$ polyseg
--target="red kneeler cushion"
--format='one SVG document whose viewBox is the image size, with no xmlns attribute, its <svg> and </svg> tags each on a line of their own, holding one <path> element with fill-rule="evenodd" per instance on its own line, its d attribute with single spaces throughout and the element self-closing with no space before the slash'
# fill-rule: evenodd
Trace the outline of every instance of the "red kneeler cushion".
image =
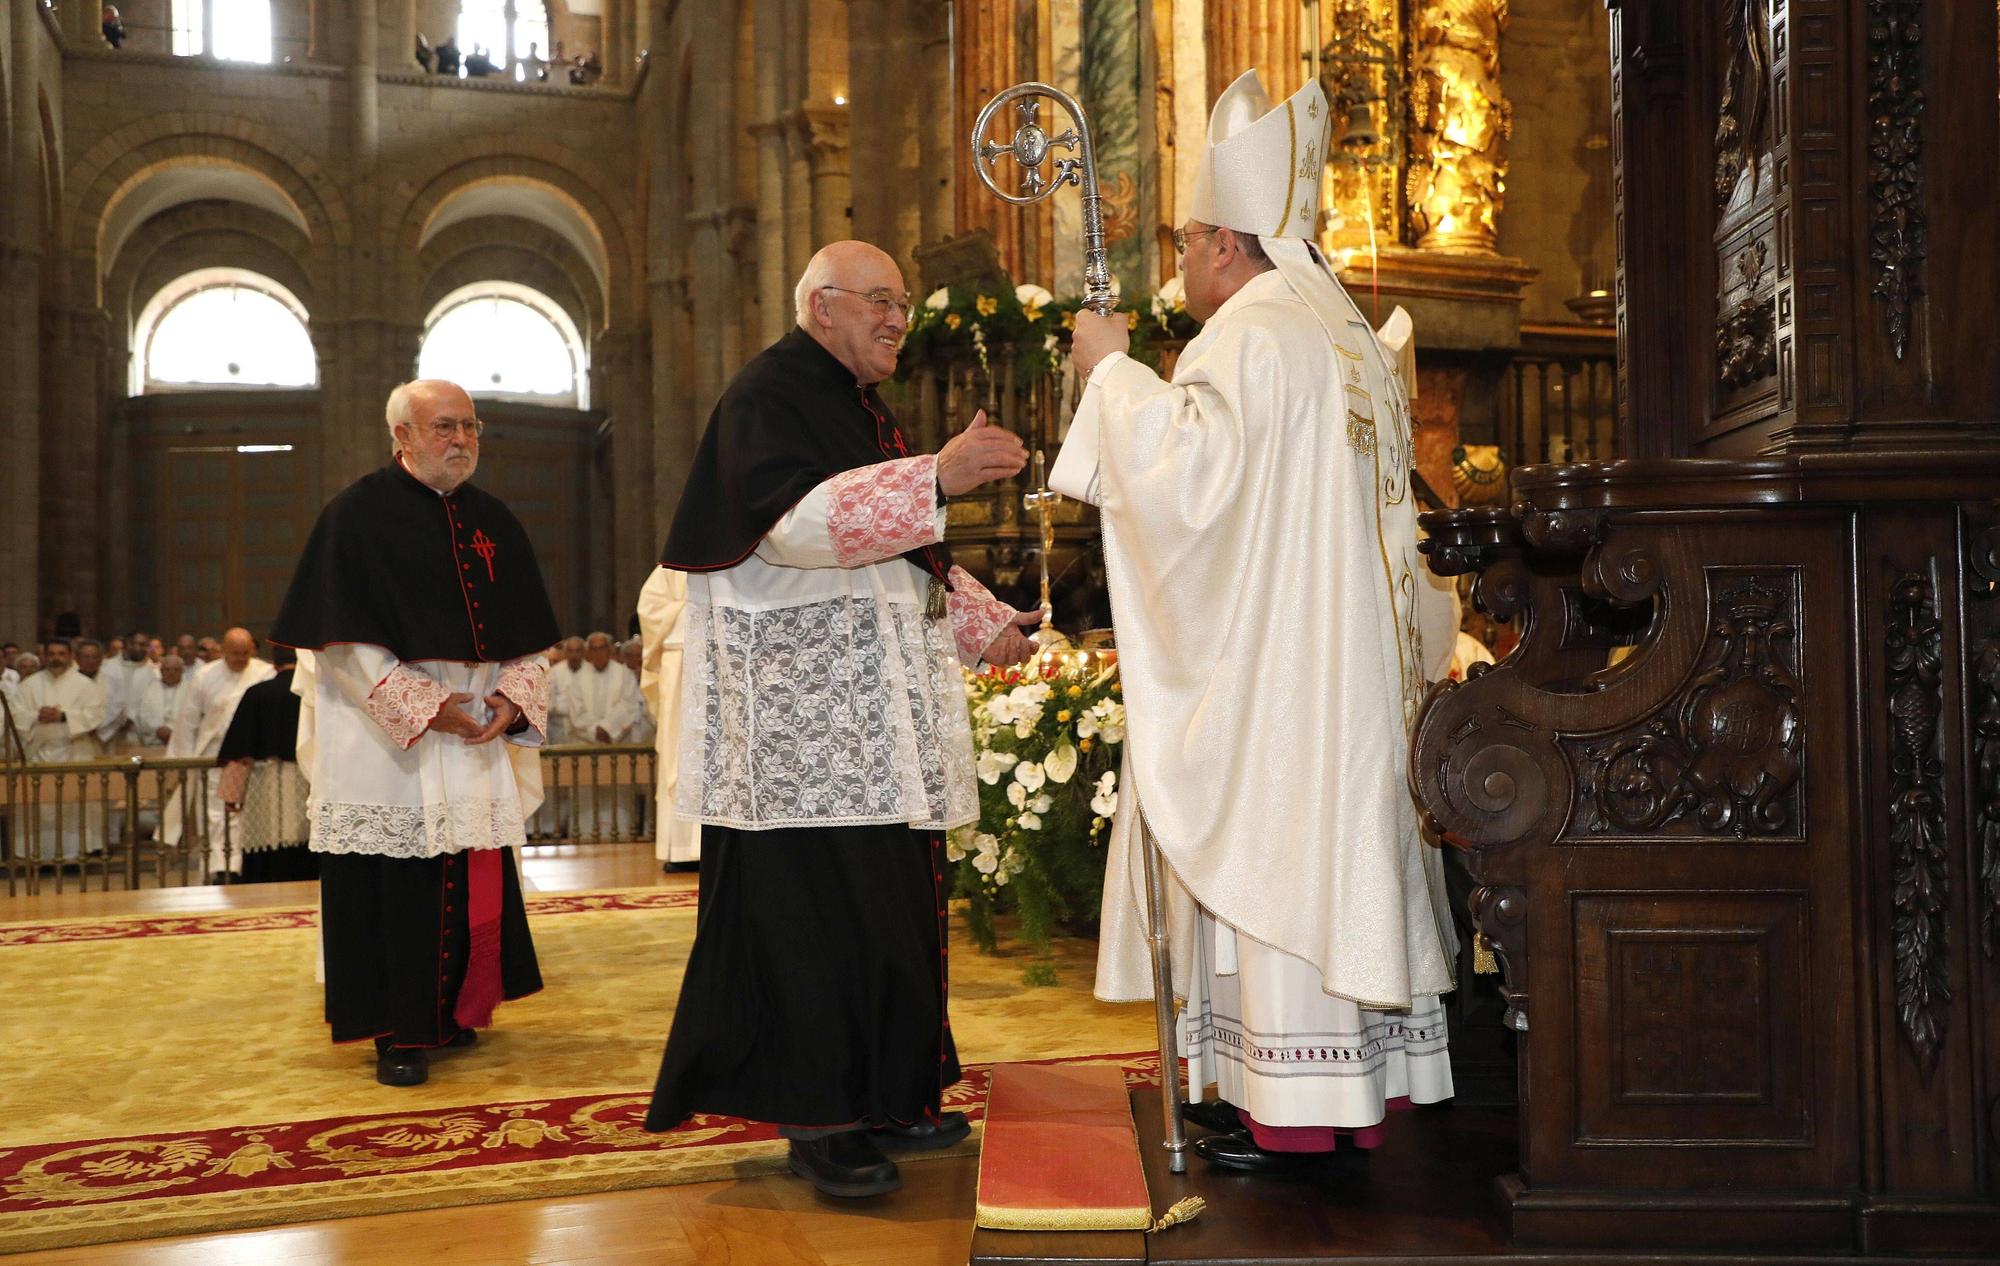
<svg viewBox="0 0 2000 1266">
<path fill-rule="evenodd" d="M 986 1109 L 976 1208 L 976 1226 L 1002 1230 L 1146 1230 L 1153 1222 L 1138 1142 L 1122 1070 L 1112 1065 L 1068 1066 L 1010 1063 L 993 1067 Z"/>
</svg>

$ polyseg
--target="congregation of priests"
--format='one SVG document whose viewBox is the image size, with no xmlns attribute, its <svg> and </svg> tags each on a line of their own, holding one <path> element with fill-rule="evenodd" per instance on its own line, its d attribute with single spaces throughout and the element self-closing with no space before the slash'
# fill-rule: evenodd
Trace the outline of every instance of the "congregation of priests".
<svg viewBox="0 0 2000 1266">
<path fill-rule="evenodd" d="M 245 688 L 272 677 L 273 668 L 247 632 L 232 629 L 245 649 L 232 665 L 228 637 L 181 635 L 169 642 L 139 631 L 101 641 L 91 638 L 59 639 L 40 644 L 0 643 L 0 692 L 29 761 L 40 763 L 81 761 L 116 755 L 214 757 Z M 548 649 L 552 743 L 576 745 L 653 744 L 657 731 L 656 704 L 640 690 L 642 639 L 636 635 L 622 643 L 600 632 L 570 637 Z M 62 721 L 38 721 L 45 707 L 64 713 Z"/>
</svg>

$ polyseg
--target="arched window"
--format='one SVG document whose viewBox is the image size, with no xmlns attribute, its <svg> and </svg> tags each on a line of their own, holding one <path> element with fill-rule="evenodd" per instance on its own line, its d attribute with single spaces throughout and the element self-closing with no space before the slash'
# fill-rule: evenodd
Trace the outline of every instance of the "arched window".
<svg viewBox="0 0 2000 1266">
<path fill-rule="evenodd" d="M 214 268 L 188 273 L 162 289 L 146 304 L 135 327 L 132 393 L 216 387 L 311 387 L 317 383 L 317 364 L 304 307 L 287 289 L 266 277 L 240 269 Z"/>
<path fill-rule="evenodd" d="M 177 56 L 197 56 L 208 52 L 220 59 L 267 63 L 273 61 L 271 0 L 173 0 L 171 9 L 172 51 Z"/>
<path fill-rule="evenodd" d="M 418 360 L 418 377 L 446 379 L 458 383 L 475 396 L 525 399 L 540 403 L 588 407 L 588 363 L 583 341 L 568 314 L 541 292 L 513 283 L 492 280 L 463 287 L 442 299 L 428 318 Z"/>
<path fill-rule="evenodd" d="M 544 64 L 551 59 L 548 13 L 544 0 L 482 0 L 461 0 L 455 38 L 463 56 L 469 56 L 478 48 L 485 49 L 497 72 L 521 81 L 527 77 L 528 67 L 522 63 L 531 56 L 530 43 L 535 46 L 532 56 Z M 462 78 L 470 73 L 461 61 L 459 73 Z"/>
</svg>

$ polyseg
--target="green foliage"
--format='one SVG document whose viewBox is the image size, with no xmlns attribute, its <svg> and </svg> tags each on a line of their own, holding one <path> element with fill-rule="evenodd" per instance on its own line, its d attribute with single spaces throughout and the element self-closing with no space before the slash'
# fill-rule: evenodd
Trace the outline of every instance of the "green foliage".
<svg viewBox="0 0 2000 1266">
<path fill-rule="evenodd" d="M 1094 932 L 1097 923 L 1111 815 L 1115 811 L 1118 758 L 1126 721 L 1116 669 L 1079 652 L 1053 652 L 1014 669 L 966 675 L 982 804 L 979 824 L 951 833 L 946 854 L 954 869 L 954 894 L 966 899 L 965 916 L 975 943 L 990 953 L 996 945 L 995 915 L 1017 913 L 1020 937 L 1046 956 L 1056 931 Z"/>
</svg>

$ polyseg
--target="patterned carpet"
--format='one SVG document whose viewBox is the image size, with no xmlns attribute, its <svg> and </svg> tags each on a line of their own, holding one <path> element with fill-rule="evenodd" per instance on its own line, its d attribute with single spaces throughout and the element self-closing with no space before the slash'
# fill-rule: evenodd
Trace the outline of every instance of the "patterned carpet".
<svg viewBox="0 0 2000 1266">
<path fill-rule="evenodd" d="M 411 1209 L 710 1180 L 782 1169 L 784 1145 L 765 1125 L 704 1116 L 665 1136 L 639 1129 L 695 922 L 692 892 L 639 889 L 527 898 L 547 989 L 503 1008 L 476 1048 L 439 1057 L 425 1087 L 395 1091 L 372 1081 L 372 1045 L 332 1046 L 320 1021 L 312 910 L 0 924 L 0 1237 L 0 1252 Z M 1059 987 L 1025 987 L 1021 959 L 983 956 L 953 936 L 952 1024 L 968 1074 L 946 1103 L 979 1115 L 991 1062 L 1025 1060 L 1114 1064 L 1134 1084 L 1157 1080 L 1157 1058 L 1144 1053 L 1152 1031 L 1148 1007 L 1102 1005 L 1089 997 L 1092 944 L 1058 943 Z"/>
</svg>

